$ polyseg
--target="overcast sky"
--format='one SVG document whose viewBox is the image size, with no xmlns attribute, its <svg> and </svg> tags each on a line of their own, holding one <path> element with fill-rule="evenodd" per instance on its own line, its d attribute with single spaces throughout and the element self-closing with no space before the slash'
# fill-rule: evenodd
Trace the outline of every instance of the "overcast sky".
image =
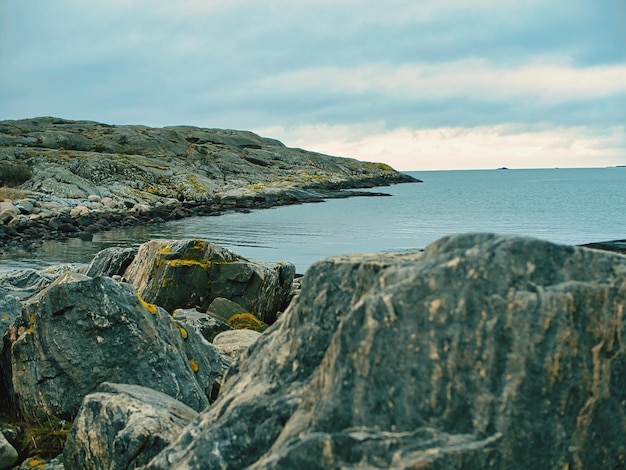
<svg viewBox="0 0 626 470">
<path fill-rule="evenodd" d="M 175 125 L 243 129 L 282 140 L 288 146 L 389 164 L 402 170 L 520 167 L 590 167 L 626 164 L 626 0 L 617 0 L 209 0 L 0 0 L 0 119 L 18 119 L 46 115 L 116 124 Z"/>
</svg>

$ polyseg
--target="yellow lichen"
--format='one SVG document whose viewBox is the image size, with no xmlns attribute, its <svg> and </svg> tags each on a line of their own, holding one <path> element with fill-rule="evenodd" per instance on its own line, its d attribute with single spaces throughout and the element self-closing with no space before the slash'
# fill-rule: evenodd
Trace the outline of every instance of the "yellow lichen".
<svg viewBox="0 0 626 470">
<path fill-rule="evenodd" d="M 29 323 L 30 325 L 34 325 L 35 324 L 35 320 L 36 320 L 35 314 L 31 314 L 29 318 Z"/>
<path fill-rule="evenodd" d="M 199 239 L 194 239 L 193 242 L 194 242 L 192 247 L 190 248 L 197 250 L 206 250 L 206 241 Z"/>
<path fill-rule="evenodd" d="M 29 460 L 28 459 L 27 463 L 29 467 L 34 468 L 38 468 L 42 469 L 45 468 L 45 464 L 42 460 L 35 458 L 33 458 Z"/>
<path fill-rule="evenodd" d="M 169 278 L 164 278 L 162 282 L 161 283 L 161 288 L 163 288 L 167 287 L 171 285 L 175 287 L 176 282 L 174 278 L 168 277 Z"/>
<path fill-rule="evenodd" d="M 5 313 L 2 313 L 2 318 L 7 321 L 10 321 L 10 317 Z"/>
<path fill-rule="evenodd" d="M 207 260 L 198 260 L 180 259 L 170 260 L 170 266 L 175 267 L 179 267 L 183 266 L 186 267 L 195 266 L 199 266 L 203 268 L 209 268 L 211 265 L 211 261 Z"/>
<path fill-rule="evenodd" d="M 179 324 L 177 323 L 175 323 L 176 327 L 178 328 L 183 339 L 187 339 L 188 335 L 187 331 Z"/>
<path fill-rule="evenodd" d="M 153 314 L 156 314 L 157 310 L 157 306 L 149 303 L 144 300 L 138 292 L 136 295 L 140 302 L 143 307 L 148 311 Z"/>
<path fill-rule="evenodd" d="M 263 322 L 250 313 L 239 313 L 233 315 L 228 319 L 226 323 L 230 326 L 235 329 L 248 329 L 261 332 L 267 328 L 267 324 Z"/>
<path fill-rule="evenodd" d="M 194 373 L 197 373 L 199 369 L 199 364 L 193 359 L 189 359 L 188 362 L 191 368 Z"/>
</svg>

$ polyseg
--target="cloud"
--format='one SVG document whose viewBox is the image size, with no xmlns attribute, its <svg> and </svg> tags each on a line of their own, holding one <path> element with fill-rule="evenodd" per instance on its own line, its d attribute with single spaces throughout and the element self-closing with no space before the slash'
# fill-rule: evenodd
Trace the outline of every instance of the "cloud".
<svg viewBox="0 0 626 470">
<path fill-rule="evenodd" d="M 535 60 L 529 63 L 512 67 L 495 66 L 483 59 L 468 59 L 450 63 L 438 64 L 408 64 L 404 65 L 378 64 L 354 68 L 334 67 L 323 67 L 307 69 L 265 78 L 263 85 L 268 88 L 287 90 L 293 93 L 307 93 L 324 90 L 340 94 L 381 94 L 408 99 L 426 99 L 433 100 L 454 97 L 479 97 L 484 100 L 505 100 L 526 97 L 548 102 L 601 98 L 609 95 L 626 93 L 626 65 L 600 66 L 581 68 L 574 68 L 563 60 Z"/>
<path fill-rule="evenodd" d="M 552 148 L 561 167 L 568 151 L 573 157 L 588 151 L 588 164 L 605 164 L 621 148 L 626 159 L 626 145 L 619 144 L 626 106 L 626 11 L 621 0 L 419 0 L 346 0 L 342 2 L 327 0 L 294 1 L 284 0 L 184 0 L 158 3 L 151 0 L 115 0 L 87 3 L 76 0 L 4 0 L 0 7 L 0 119 L 51 115 L 116 123 L 139 123 L 156 126 L 182 124 L 243 129 L 276 129 L 276 136 L 296 145 L 368 159 L 391 160 L 402 169 L 437 163 L 450 167 L 456 153 L 459 168 L 482 164 L 478 154 L 491 155 L 484 166 L 528 166 L 539 153 L 547 159 Z M 495 161 L 507 150 L 520 164 Z"/>
<path fill-rule="evenodd" d="M 626 144 L 626 127 L 622 125 L 606 129 L 583 127 L 557 127 L 547 124 L 502 124 L 493 126 L 465 127 L 446 127 L 414 130 L 405 128 L 386 130 L 383 124 L 374 125 L 304 126 L 291 129 L 276 127 L 256 129 L 260 134 L 273 136 L 283 140 L 287 145 L 311 149 L 325 154 L 349 156 L 368 161 L 382 161 L 402 170 L 493 168 L 504 166 L 514 168 L 565 167 L 586 167 L 592 159 L 596 166 L 612 166 L 624 163 L 624 148 Z"/>
</svg>

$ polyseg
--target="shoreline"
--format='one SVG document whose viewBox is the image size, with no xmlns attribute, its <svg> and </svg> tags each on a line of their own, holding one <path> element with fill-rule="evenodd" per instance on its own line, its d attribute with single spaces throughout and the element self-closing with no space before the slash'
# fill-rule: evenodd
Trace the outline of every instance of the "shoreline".
<svg viewBox="0 0 626 470">
<path fill-rule="evenodd" d="M 60 210 L 38 216 L 45 203 L 32 197 L 20 199 L 0 201 L 3 205 L 9 203 L 21 211 L 7 223 L 0 221 L 0 253 L 7 249 L 22 249 L 28 252 L 33 252 L 45 242 L 78 238 L 88 241 L 97 233 L 120 228 L 143 225 L 154 225 L 197 216 L 218 216 L 235 212 L 247 213 L 253 210 L 268 209 L 282 206 L 324 202 L 325 200 L 355 197 L 382 197 L 391 195 L 383 192 L 373 192 L 361 190 L 420 181 L 403 174 L 397 181 L 381 181 L 377 179 L 370 181 L 357 181 L 347 182 L 340 187 L 326 188 L 319 185 L 315 187 L 293 188 L 281 191 L 255 191 L 254 194 L 219 198 L 206 202 L 169 200 L 164 203 L 152 206 L 139 204 L 128 207 L 104 207 L 85 211 L 76 209 L 88 204 L 89 200 L 74 200 L 75 207 L 61 206 Z M 24 209 L 23 200 L 32 205 L 33 209 Z"/>
</svg>

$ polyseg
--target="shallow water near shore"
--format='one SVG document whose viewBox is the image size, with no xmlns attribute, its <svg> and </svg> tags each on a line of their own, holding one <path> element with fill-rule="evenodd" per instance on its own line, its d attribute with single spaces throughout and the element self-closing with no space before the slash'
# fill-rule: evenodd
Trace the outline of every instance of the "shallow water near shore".
<svg viewBox="0 0 626 470">
<path fill-rule="evenodd" d="M 595 169 L 551 169 L 436 171 L 408 172 L 425 182 L 420 184 L 403 184 L 371 190 L 389 193 L 393 197 L 360 197 L 254 211 L 250 213 L 231 213 L 216 217 L 195 217 L 158 225 L 133 227 L 95 234 L 92 241 L 76 239 L 44 243 L 34 254 L 15 249 L 0 254 L 0 269 L 39 267 L 67 262 L 85 264 L 100 250 L 112 246 L 133 246 L 155 238 L 180 238 L 199 237 L 222 245 L 248 258 L 266 261 L 289 261 L 295 264 L 298 272 L 302 273 L 313 263 L 328 256 L 345 253 L 385 251 L 417 251 L 443 236 L 455 233 L 476 232 L 491 232 L 531 236 L 563 244 L 577 244 L 626 238 L 626 216 L 623 207 L 626 202 L 626 168 L 599 168 Z"/>
</svg>

